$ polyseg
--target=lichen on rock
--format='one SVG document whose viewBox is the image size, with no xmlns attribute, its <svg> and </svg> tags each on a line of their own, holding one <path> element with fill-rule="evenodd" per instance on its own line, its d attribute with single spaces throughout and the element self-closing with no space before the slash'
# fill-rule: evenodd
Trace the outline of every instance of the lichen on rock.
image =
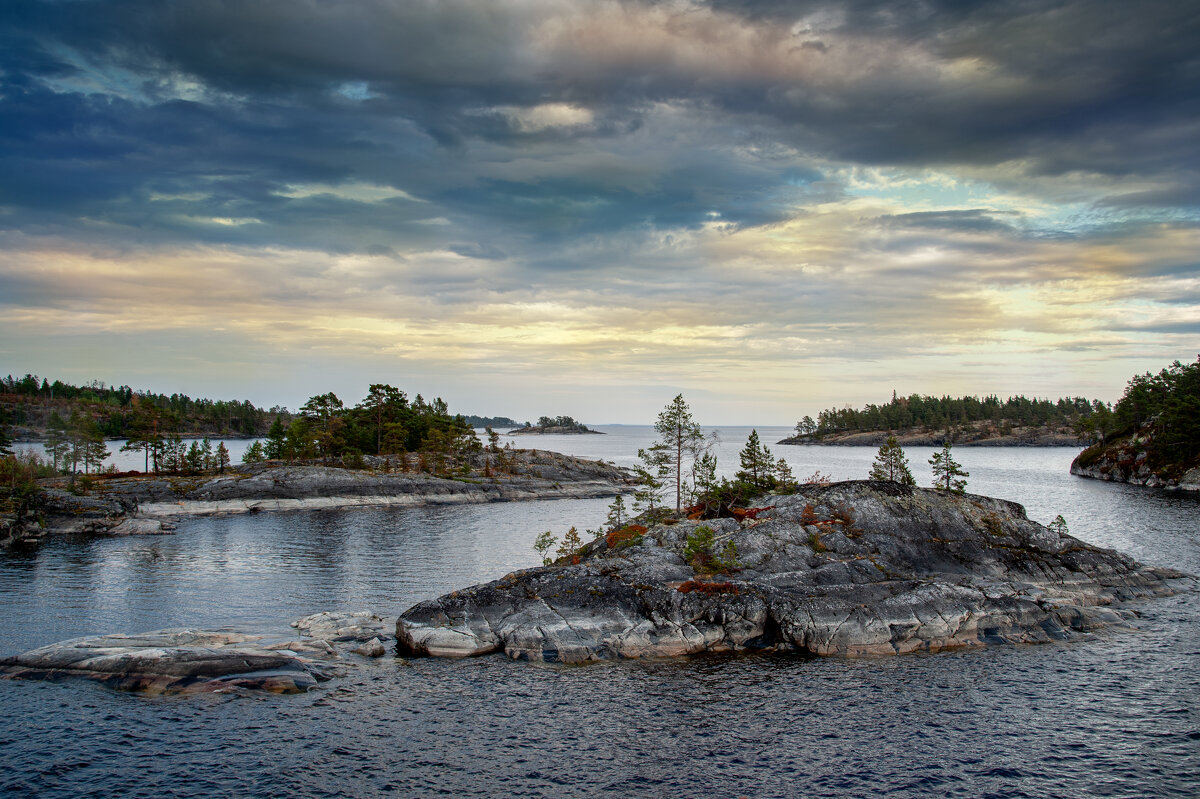
<svg viewBox="0 0 1200 799">
<path fill-rule="evenodd" d="M 556 662 L 687 655 L 701 652 L 757 649 L 843 656 L 883 655 L 994 644 L 1059 640 L 1125 622 L 1124 600 L 1174 593 L 1186 576 L 1171 570 L 1146 567 L 1115 551 L 1097 548 L 1028 520 L 1021 505 L 997 499 L 909 487 L 894 483 L 859 481 L 822 486 L 806 485 L 795 495 L 769 498 L 774 507 L 753 519 L 677 520 L 652 526 L 637 545 L 615 548 L 602 536 L 584 547 L 578 563 L 530 569 L 415 605 L 398 618 L 396 630 L 400 653 L 454 657 L 503 652 L 512 658 Z M 715 546 L 734 544 L 741 569 L 710 576 L 698 574 L 683 556 L 689 537 L 700 523 L 713 528 Z"/>
</svg>

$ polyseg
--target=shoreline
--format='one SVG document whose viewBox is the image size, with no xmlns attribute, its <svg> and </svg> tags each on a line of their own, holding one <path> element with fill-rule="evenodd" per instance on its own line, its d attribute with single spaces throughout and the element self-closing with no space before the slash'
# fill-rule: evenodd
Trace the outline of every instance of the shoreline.
<svg viewBox="0 0 1200 799">
<path fill-rule="evenodd" d="M 527 486 L 515 489 L 500 483 L 479 484 L 479 490 L 450 493 L 413 492 L 385 495 L 338 495 L 280 498 L 266 497 L 248 497 L 244 499 L 204 500 L 181 500 L 177 502 L 158 502 L 139 504 L 136 517 L 168 519 L 191 516 L 236 515 L 266 512 L 285 512 L 373 507 L 409 507 L 486 504 L 504 502 L 601 498 L 613 496 L 623 488 L 600 480 L 563 486 Z"/>
</svg>

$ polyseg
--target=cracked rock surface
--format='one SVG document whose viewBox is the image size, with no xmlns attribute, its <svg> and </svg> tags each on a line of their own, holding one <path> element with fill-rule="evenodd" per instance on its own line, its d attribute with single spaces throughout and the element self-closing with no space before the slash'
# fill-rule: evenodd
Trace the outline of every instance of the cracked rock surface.
<svg viewBox="0 0 1200 799">
<path fill-rule="evenodd" d="M 259 637 L 236 632 L 174 628 L 133 635 L 115 634 L 71 639 L 0 660 L 0 675 L 6 678 L 54 680 L 69 678 L 91 678 L 112 688 L 151 694 L 197 693 L 244 688 L 280 693 L 293 693 L 309 690 L 326 677 L 312 661 L 289 649 L 264 646 Z"/>
<path fill-rule="evenodd" d="M 752 520 L 680 521 L 651 527 L 637 543 L 610 547 L 603 536 L 583 547 L 578 562 L 531 569 L 418 604 L 400 616 L 395 628 L 400 653 L 456 657 L 503 652 L 511 658 L 572 663 L 612 658 L 669 657 L 712 651 L 759 649 L 842 656 L 884 655 L 992 644 L 1062 640 L 1125 622 L 1136 614 L 1122 605 L 1129 600 L 1166 595 L 1195 586 L 1195 579 L 1174 570 L 1145 566 L 1120 553 L 1092 546 L 1029 520 L 1021 506 L 1004 500 L 868 481 L 804 486 L 794 495 L 763 498 L 759 504 L 775 506 Z M 742 568 L 706 578 L 698 577 L 682 555 L 687 538 L 702 523 L 715 529 L 716 550 L 732 539 Z"/>
</svg>

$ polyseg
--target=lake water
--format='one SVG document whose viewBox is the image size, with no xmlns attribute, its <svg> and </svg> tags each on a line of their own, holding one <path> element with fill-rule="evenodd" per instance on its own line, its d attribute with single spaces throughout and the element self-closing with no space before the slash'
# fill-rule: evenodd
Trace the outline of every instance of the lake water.
<svg viewBox="0 0 1200 799">
<path fill-rule="evenodd" d="M 463 661 L 380 659 L 309 694 L 148 698 L 114 692 L 89 683 L 44 684 L 0 680 L 0 787 L 13 796 L 302 796 L 736 796 L 1194 797 L 1200 786 L 1200 595 L 1187 594 L 1141 604 L 1138 628 L 1053 644 L 851 661 L 753 655 L 565 667 L 515 663 L 493 656 Z M 231 626 L 271 634 L 287 633 L 290 620 L 323 609 L 370 609 L 392 616 L 418 601 L 536 563 L 532 542 L 540 530 L 597 527 L 606 515 L 606 500 L 573 500 L 463 507 L 268 514 L 186 520 L 173 536 L 47 543 L 34 552 L 0 555 L 0 655 L 75 636 L 176 626 Z M 1062 513 L 1074 535 L 1149 562 L 1200 573 L 1200 500 L 1069 476 L 1072 449 L 959 448 L 955 456 L 970 473 L 969 490 L 1020 501 L 1039 522 Z M 788 430 L 760 427 L 761 438 L 803 478 L 817 469 L 838 479 L 865 477 L 875 449 L 773 446 Z M 647 427 L 604 427 L 607 436 L 519 438 L 517 443 L 628 464 L 653 435 Z M 724 471 L 732 471 L 749 429 L 724 428 L 719 452 Z M 929 485 L 928 449 L 907 451 L 919 483 Z"/>
</svg>

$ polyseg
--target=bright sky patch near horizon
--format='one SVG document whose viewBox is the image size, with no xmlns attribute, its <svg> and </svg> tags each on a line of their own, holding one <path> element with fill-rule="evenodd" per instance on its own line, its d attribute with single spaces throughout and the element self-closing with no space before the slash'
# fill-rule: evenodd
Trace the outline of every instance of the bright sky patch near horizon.
<svg viewBox="0 0 1200 799">
<path fill-rule="evenodd" d="M 1118 397 L 1130 375 L 1197 357 L 1200 341 L 1200 6 L 1185 2 L 834 2 L 587 0 L 285 0 L 138 2 L 134 0 L 6 0 L 0 17 L 0 371 L 293 407 L 330 389 L 351 405 L 376 381 L 447 400 L 454 411 L 528 418 L 565 414 L 593 423 L 646 423 L 679 392 L 705 424 L 789 424 L 826 406 L 887 401 L 892 393 Z"/>
</svg>

